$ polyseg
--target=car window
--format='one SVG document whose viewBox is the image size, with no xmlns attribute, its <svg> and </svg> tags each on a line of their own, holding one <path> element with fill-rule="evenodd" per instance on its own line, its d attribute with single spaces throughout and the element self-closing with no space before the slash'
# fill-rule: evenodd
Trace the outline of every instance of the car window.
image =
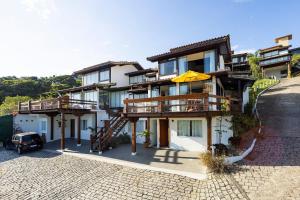
<svg viewBox="0 0 300 200">
<path fill-rule="evenodd" d="M 18 136 L 14 136 L 13 140 L 18 140 L 19 141 L 20 140 L 20 136 L 16 135 Z"/>
<path fill-rule="evenodd" d="M 31 142 L 32 140 L 32 139 L 31 135 L 26 135 L 22 137 L 22 142 Z"/>
<path fill-rule="evenodd" d="M 32 139 L 36 140 L 34 139 L 40 139 L 40 136 L 37 134 L 33 134 L 32 136 L 31 134 Z"/>
</svg>

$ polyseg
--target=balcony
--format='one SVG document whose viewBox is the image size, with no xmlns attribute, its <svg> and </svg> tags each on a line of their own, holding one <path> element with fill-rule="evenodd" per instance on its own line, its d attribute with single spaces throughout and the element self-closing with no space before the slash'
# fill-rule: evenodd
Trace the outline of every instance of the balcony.
<svg viewBox="0 0 300 200">
<path fill-rule="evenodd" d="M 266 58 L 260 61 L 260 66 L 264 66 L 273 65 L 271 66 L 278 64 L 282 64 L 290 61 L 290 55 L 288 54 L 284 55 L 282 55 Z"/>
<path fill-rule="evenodd" d="M 219 96 L 215 95 L 211 95 L 207 93 L 196 93 L 192 94 L 184 95 L 168 96 L 164 96 L 151 98 L 135 99 L 128 99 L 124 100 L 124 114 L 128 117 L 176 117 L 199 116 L 197 117 L 205 116 L 207 113 L 219 115 L 221 112 L 240 111 L 241 107 L 238 100 L 231 99 L 230 97 Z"/>
<path fill-rule="evenodd" d="M 39 101 L 31 101 L 19 103 L 18 108 L 19 113 L 45 113 L 49 112 L 66 111 L 85 111 L 87 112 L 93 109 L 96 109 L 96 102 L 92 101 L 87 101 L 81 100 L 71 99 L 67 96 L 63 97 L 61 97 L 52 99 L 48 99 Z"/>
</svg>

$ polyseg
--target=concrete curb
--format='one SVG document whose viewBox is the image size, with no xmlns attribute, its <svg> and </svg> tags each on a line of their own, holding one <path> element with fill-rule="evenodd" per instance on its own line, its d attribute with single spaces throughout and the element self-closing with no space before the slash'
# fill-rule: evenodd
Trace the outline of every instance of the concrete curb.
<svg viewBox="0 0 300 200">
<path fill-rule="evenodd" d="M 64 152 L 60 150 L 56 150 L 44 149 L 43 151 L 51 153 L 61 154 L 68 155 L 84 159 L 88 159 L 93 160 L 104 162 L 112 164 L 120 165 L 128 167 L 140 169 L 144 170 L 148 170 L 178 175 L 187 177 L 199 180 L 202 180 L 207 179 L 207 174 L 201 173 L 186 172 L 184 171 L 174 170 L 156 167 L 151 166 L 144 164 L 137 163 L 111 158 L 100 156 L 85 154 L 70 152 Z"/>
<path fill-rule="evenodd" d="M 227 164 L 232 164 L 241 160 L 242 160 L 251 153 L 256 143 L 257 139 L 255 138 L 254 138 L 249 148 L 245 150 L 242 154 L 238 156 L 234 156 L 225 158 L 224 162 Z M 256 117 L 259 121 L 259 127 L 258 134 L 262 134 L 261 133 L 262 122 L 261 122 L 259 114 L 257 110 L 257 106 L 258 98 L 264 93 L 268 90 L 277 85 L 281 82 L 279 80 L 279 82 L 275 84 L 268 87 L 262 91 L 258 94 L 256 99 L 255 102 L 253 109 L 253 114 L 254 112 Z"/>
</svg>

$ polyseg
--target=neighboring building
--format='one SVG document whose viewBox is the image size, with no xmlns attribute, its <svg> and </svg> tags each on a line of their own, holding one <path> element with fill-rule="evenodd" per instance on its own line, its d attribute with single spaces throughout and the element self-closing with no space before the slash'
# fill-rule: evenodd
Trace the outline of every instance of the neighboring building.
<svg viewBox="0 0 300 200">
<path fill-rule="evenodd" d="M 288 41 L 292 39 L 292 35 L 287 35 L 275 39 L 275 42 L 278 44 L 275 46 L 259 50 L 261 59 L 259 63 L 260 66 L 262 70 L 263 75 L 268 78 L 272 78 L 277 79 L 286 78 L 288 75 L 289 68 L 290 66 L 291 54 L 289 53 L 289 49 L 291 46 Z"/>
<path fill-rule="evenodd" d="M 249 66 L 247 55 L 248 57 L 248 53 L 240 53 L 238 54 L 233 54 L 232 57 L 232 72 L 244 73 L 248 74 L 252 73 L 250 71 L 250 64 Z"/>
<path fill-rule="evenodd" d="M 228 144 L 228 138 L 232 136 L 231 123 L 230 124 L 231 115 L 223 116 L 224 109 L 232 113 L 241 111 L 242 105 L 243 92 L 250 80 L 236 77 L 229 77 L 231 67 L 226 67 L 224 63 L 231 63 L 231 52 L 230 39 L 229 35 L 174 48 L 168 52 L 147 58 L 149 60 L 158 64 L 158 69 L 143 69 L 139 63 L 126 61 L 118 62 L 111 61 L 85 68 L 73 73 L 82 77 L 82 86 L 59 91 L 64 97 L 50 100 L 26 102 L 19 105 L 19 114 L 16 118 L 17 125 L 24 131 L 34 131 L 45 134 L 46 140 L 50 141 L 61 139 L 61 149 L 65 147 L 64 138 L 77 138 L 77 144 L 81 145 L 81 139 L 91 140 L 91 145 L 94 150 L 101 151 L 109 146 L 112 135 L 122 132 L 126 132 L 132 135 L 132 150 L 135 154 L 135 144 L 144 142 L 145 138 L 135 134 L 148 129 L 151 133 L 151 145 L 157 147 L 166 147 L 194 151 L 204 151 L 211 148 L 213 144 L 219 143 Z M 189 70 L 209 74 L 211 78 L 205 81 L 199 81 L 191 83 L 173 83 L 171 79 Z M 97 136 L 91 137 L 89 127 L 96 128 Z"/>
</svg>

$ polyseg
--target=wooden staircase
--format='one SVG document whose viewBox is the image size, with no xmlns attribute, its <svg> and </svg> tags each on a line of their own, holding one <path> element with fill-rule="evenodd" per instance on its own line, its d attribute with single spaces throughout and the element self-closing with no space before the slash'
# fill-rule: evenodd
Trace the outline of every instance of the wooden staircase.
<svg viewBox="0 0 300 200">
<path fill-rule="evenodd" d="M 109 123 L 107 123 L 106 127 L 101 128 L 101 130 L 97 132 L 98 133 L 94 136 L 91 136 L 91 150 L 93 151 L 97 151 L 101 152 L 110 148 L 111 142 L 114 137 L 117 137 L 120 132 L 126 124 L 128 121 L 128 120 L 123 114 L 121 111 L 119 111 L 115 113 L 111 113 L 111 110 L 109 114 L 113 116 L 109 121 Z"/>
</svg>

